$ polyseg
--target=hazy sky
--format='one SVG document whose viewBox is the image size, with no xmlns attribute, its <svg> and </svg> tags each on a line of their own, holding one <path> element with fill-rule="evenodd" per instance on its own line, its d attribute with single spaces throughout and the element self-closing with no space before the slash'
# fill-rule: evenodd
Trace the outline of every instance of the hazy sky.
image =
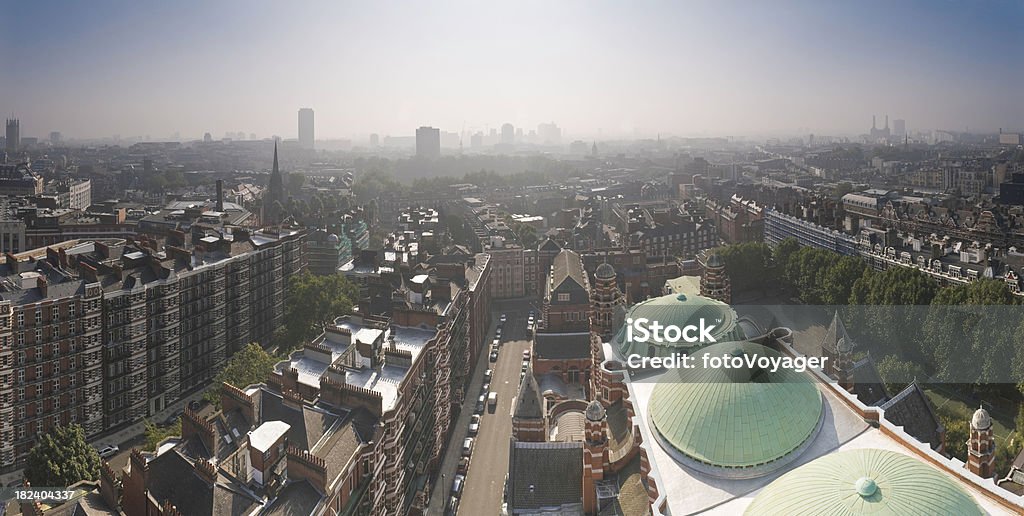
<svg viewBox="0 0 1024 516">
<path fill-rule="evenodd" d="M 1024 129 L 1024 1 L 1017 0 L 660 2 L 534 1 L 530 2 L 289 2 L 285 1 L 65 2 L 8 2 L 0 15 L 0 111 L 21 117 L 23 135 L 42 136 L 55 129 L 70 137 L 151 135 L 155 140 L 179 131 L 183 137 L 234 131 L 295 138 L 297 109 L 315 108 L 317 138 L 351 138 L 371 133 L 409 135 L 421 124 L 453 131 L 497 127 L 507 121 L 528 130 L 552 120 L 570 135 L 727 135 L 812 132 L 823 134 L 866 132 L 872 114 L 906 119 L 908 129 Z"/>
</svg>

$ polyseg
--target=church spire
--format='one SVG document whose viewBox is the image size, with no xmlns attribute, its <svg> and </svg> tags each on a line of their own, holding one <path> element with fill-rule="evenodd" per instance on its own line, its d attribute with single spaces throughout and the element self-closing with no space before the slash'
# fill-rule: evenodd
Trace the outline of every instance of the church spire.
<svg viewBox="0 0 1024 516">
<path fill-rule="evenodd" d="M 272 175 L 279 175 L 278 149 L 277 143 L 275 140 L 274 149 L 273 162 Z"/>
<path fill-rule="evenodd" d="M 268 194 L 266 197 L 269 210 L 264 210 L 270 214 L 268 224 L 275 224 L 280 223 L 281 213 L 278 212 L 277 203 L 284 203 L 285 198 L 284 193 L 283 181 L 279 167 L 277 142 L 275 140 L 273 165 L 268 187 Z"/>
</svg>

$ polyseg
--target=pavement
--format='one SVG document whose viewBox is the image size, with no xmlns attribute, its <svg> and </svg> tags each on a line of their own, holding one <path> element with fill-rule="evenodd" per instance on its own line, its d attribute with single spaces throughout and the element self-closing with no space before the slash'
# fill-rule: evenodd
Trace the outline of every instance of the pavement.
<svg viewBox="0 0 1024 516">
<path fill-rule="evenodd" d="M 511 416 L 515 397 L 518 392 L 523 351 L 530 347 L 530 338 L 525 326 L 530 309 L 539 315 L 539 305 L 535 299 L 516 299 L 492 302 L 491 324 L 486 340 L 487 352 L 482 354 L 473 375 L 466 402 L 454 424 L 453 431 L 434 486 L 428 512 L 432 515 L 445 515 L 444 506 L 450 497 L 450 491 L 462 449 L 462 442 L 468 434 L 469 421 L 479 397 L 485 369 L 492 369 L 491 391 L 498 393 L 497 408 L 492 412 L 485 408 L 474 447 L 458 511 L 458 515 L 495 515 L 500 513 L 508 464 L 508 450 L 511 433 Z M 503 327 L 503 339 L 497 363 L 489 363 L 489 348 L 501 313 L 506 313 L 508 318 Z"/>
</svg>

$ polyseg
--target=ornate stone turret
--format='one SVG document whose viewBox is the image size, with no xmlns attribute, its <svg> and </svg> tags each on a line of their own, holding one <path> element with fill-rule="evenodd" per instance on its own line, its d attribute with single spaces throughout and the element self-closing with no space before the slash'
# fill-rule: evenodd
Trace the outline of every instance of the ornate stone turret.
<svg viewBox="0 0 1024 516">
<path fill-rule="evenodd" d="M 584 467 L 584 511 L 588 514 L 595 512 L 597 505 L 595 486 L 596 482 L 604 479 L 605 467 L 608 463 L 608 452 L 606 428 L 607 424 L 607 418 L 606 411 L 599 401 L 595 400 L 590 402 L 585 412 Z"/>
<path fill-rule="evenodd" d="M 726 272 L 724 261 L 719 257 L 717 253 L 713 253 L 707 258 L 700 284 L 700 293 L 702 296 L 718 300 L 728 304 L 731 303 L 731 283 L 729 277 Z"/>
<path fill-rule="evenodd" d="M 614 318 L 616 310 L 624 306 L 624 297 L 617 284 L 616 270 L 609 263 L 603 263 L 595 270 L 595 281 L 592 289 L 591 300 L 591 316 L 592 330 L 605 339 L 610 339 L 615 329 Z"/>
<path fill-rule="evenodd" d="M 994 466 L 994 455 L 995 447 L 992 429 L 992 419 L 984 408 L 980 408 L 974 413 L 970 423 L 970 437 L 967 443 L 968 449 L 968 458 L 966 466 L 971 472 L 983 478 L 990 478 L 995 475 Z"/>
</svg>

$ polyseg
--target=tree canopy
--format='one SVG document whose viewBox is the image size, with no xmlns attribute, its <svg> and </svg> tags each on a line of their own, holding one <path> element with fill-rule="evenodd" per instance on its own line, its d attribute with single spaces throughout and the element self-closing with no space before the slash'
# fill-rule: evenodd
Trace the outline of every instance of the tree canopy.
<svg viewBox="0 0 1024 516">
<path fill-rule="evenodd" d="M 87 443 L 82 426 L 72 424 L 68 426 L 56 426 L 39 438 L 27 457 L 24 475 L 34 487 L 66 487 L 83 480 L 96 480 L 99 476 L 101 460 L 97 451 Z"/>
<path fill-rule="evenodd" d="M 257 383 L 265 382 L 278 360 L 266 351 L 258 343 L 250 343 L 230 357 L 225 367 L 216 376 L 212 387 L 204 397 L 210 402 L 219 405 L 220 398 L 219 394 L 222 383 L 226 383 L 240 388 Z"/>
<path fill-rule="evenodd" d="M 357 288 L 341 274 L 336 274 L 321 276 L 313 275 L 307 271 L 291 278 L 286 297 L 285 332 L 283 336 L 287 341 L 276 343 L 283 348 L 295 349 L 322 333 L 322 326 L 337 317 L 350 313 L 358 296 Z"/>
</svg>

